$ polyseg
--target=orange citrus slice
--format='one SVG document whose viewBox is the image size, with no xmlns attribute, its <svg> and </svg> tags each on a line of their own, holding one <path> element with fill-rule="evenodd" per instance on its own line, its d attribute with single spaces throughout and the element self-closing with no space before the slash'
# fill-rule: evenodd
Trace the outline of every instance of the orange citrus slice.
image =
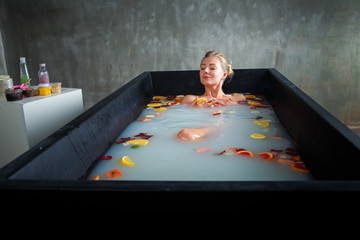
<svg viewBox="0 0 360 240">
<path fill-rule="evenodd" d="M 144 139 L 134 139 L 136 140 L 131 140 L 126 142 L 127 145 L 139 145 L 144 146 L 148 144 L 148 140 Z"/>
<path fill-rule="evenodd" d="M 291 164 L 291 168 L 296 171 L 307 173 L 309 172 L 308 168 L 307 170 L 303 162 L 295 162 Z"/>
<path fill-rule="evenodd" d="M 137 118 L 138 121 L 144 121 L 142 122 L 152 121 L 152 119 L 146 118 Z"/>
<path fill-rule="evenodd" d="M 268 122 L 264 121 L 254 121 L 252 122 L 262 127 L 268 127 L 270 124 Z"/>
<path fill-rule="evenodd" d="M 128 166 L 133 166 L 135 165 L 132 161 L 128 156 L 123 156 L 120 161 L 121 163 L 122 164 Z"/>
<path fill-rule="evenodd" d="M 239 150 L 241 151 L 237 151 L 236 154 L 236 155 L 240 155 L 250 157 L 254 157 L 254 154 L 251 152 L 247 150 Z"/>
<path fill-rule="evenodd" d="M 117 169 L 113 169 L 115 170 L 112 170 L 105 174 L 105 176 L 109 177 L 110 178 L 118 178 L 122 176 L 121 172 Z"/>
<path fill-rule="evenodd" d="M 92 180 L 99 180 L 100 178 L 98 174 L 97 176 L 91 179 Z"/>
<path fill-rule="evenodd" d="M 272 153 L 266 152 L 262 152 L 264 153 L 258 153 L 257 155 L 266 161 L 271 161 L 275 159 L 275 157 Z"/>
<path fill-rule="evenodd" d="M 199 98 L 196 103 L 196 105 L 201 104 L 199 103 L 203 102 L 208 100 L 205 98 Z"/>
<path fill-rule="evenodd" d="M 254 139 L 262 139 L 266 138 L 266 136 L 262 134 L 256 133 L 252 134 L 249 136 Z"/>
</svg>

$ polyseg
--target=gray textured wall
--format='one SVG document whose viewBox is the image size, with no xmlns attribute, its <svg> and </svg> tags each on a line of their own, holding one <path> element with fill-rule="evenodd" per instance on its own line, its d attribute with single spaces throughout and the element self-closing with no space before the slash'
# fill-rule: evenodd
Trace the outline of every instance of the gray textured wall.
<svg viewBox="0 0 360 240">
<path fill-rule="evenodd" d="M 216 50 L 222 52 L 232 60 L 234 68 L 276 68 L 338 118 L 348 124 L 360 124 L 360 23 L 359 18 L 360 0 L 247 0 L 117 0 L 1 0 L 5 13 L 0 19 L 8 72 L 16 79 L 18 75 L 18 62 L 20 56 L 27 56 L 31 77 L 37 77 L 38 63 L 47 62 L 51 81 L 62 81 L 64 86 L 82 88 L 86 109 L 134 77 L 146 70 L 183 70 L 198 69 L 200 59 L 207 50 Z"/>
</svg>

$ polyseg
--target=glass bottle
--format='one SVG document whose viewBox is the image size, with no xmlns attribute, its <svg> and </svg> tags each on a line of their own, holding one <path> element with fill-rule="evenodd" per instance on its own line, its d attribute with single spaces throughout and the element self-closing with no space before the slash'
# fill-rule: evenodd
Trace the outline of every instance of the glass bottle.
<svg viewBox="0 0 360 240">
<path fill-rule="evenodd" d="M 39 73 L 38 71 L 39 81 L 39 85 L 42 86 L 49 86 L 49 76 L 48 72 L 46 68 L 46 64 L 44 63 L 40 64 L 39 63 L 40 68 Z"/>
<path fill-rule="evenodd" d="M 22 84 L 26 83 L 29 79 L 29 76 L 26 62 L 26 58 L 24 57 L 20 57 L 20 78 L 21 84 Z M 30 89 L 30 83 L 31 82 L 27 83 L 27 84 Z"/>
</svg>

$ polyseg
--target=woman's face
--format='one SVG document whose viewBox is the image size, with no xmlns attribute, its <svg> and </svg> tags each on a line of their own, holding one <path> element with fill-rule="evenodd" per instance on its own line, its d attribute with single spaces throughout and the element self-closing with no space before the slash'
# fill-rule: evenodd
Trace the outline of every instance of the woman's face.
<svg viewBox="0 0 360 240">
<path fill-rule="evenodd" d="M 208 57 L 204 59 L 203 59 L 200 66 L 200 77 L 201 83 L 205 86 L 216 86 L 223 83 L 222 79 L 223 80 L 226 78 L 227 74 L 222 68 L 220 64 L 220 60 L 216 57 Z"/>
</svg>

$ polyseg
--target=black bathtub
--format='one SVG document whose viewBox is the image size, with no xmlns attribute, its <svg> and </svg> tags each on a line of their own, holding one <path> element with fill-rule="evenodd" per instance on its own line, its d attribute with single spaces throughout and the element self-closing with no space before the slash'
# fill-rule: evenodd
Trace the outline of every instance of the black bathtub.
<svg viewBox="0 0 360 240">
<path fill-rule="evenodd" d="M 25 198 L 37 203 L 45 196 L 54 196 L 53 200 L 58 199 L 69 203 L 74 196 L 81 199 L 95 199 L 99 202 L 113 196 L 132 198 L 133 201 L 140 201 L 141 196 L 151 196 L 151 199 L 165 199 L 169 197 L 177 200 L 179 196 L 195 196 L 209 200 L 209 193 L 212 199 L 235 199 L 228 194 L 240 194 L 242 200 L 257 193 L 316 192 L 360 192 L 360 138 L 274 69 L 251 69 L 249 70 L 235 70 L 235 75 L 232 81 L 224 85 L 224 92 L 248 92 L 266 95 L 280 120 L 292 138 L 296 147 L 307 167 L 316 180 L 312 181 L 281 181 L 253 182 L 241 181 L 237 182 L 137 181 L 90 181 L 84 180 L 90 169 L 106 151 L 123 129 L 139 115 L 153 95 L 203 94 L 203 87 L 199 81 L 199 71 L 189 71 L 145 72 L 114 92 L 91 108 L 0 170 L 0 190 L 7 194 L 9 202 Z"/>
</svg>

